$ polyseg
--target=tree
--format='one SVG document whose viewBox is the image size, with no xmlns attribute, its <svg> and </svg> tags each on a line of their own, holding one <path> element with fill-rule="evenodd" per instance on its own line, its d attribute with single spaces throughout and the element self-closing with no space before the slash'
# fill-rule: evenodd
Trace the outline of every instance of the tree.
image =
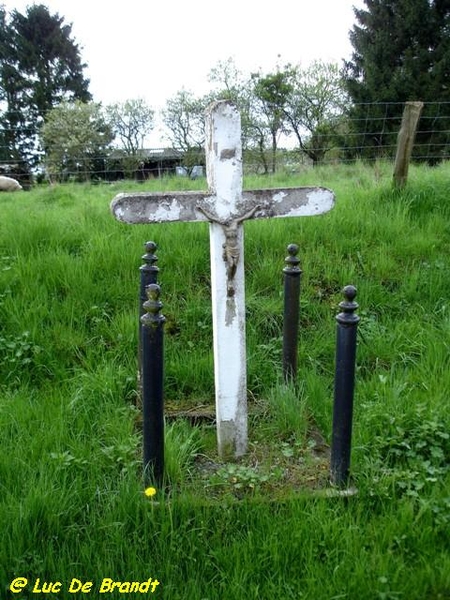
<svg viewBox="0 0 450 600">
<path fill-rule="evenodd" d="M 7 33 L 6 16 L 6 12 L 4 6 L 0 4 L 0 65 L 2 65 L 7 55 Z M 0 104 L 5 98 L 5 92 L 0 83 Z"/>
<path fill-rule="evenodd" d="M 165 109 L 162 111 L 163 121 L 166 126 L 168 132 L 168 136 L 172 144 L 175 148 L 184 152 L 184 166 L 189 169 L 196 165 L 204 163 L 205 121 L 205 111 L 210 99 L 209 95 L 202 98 L 196 98 L 192 92 L 182 89 L 173 97 L 167 100 Z"/>
<path fill-rule="evenodd" d="M 210 71 L 208 78 L 209 81 L 217 86 L 213 93 L 222 99 L 226 100 L 230 100 L 238 104 L 242 96 L 246 83 L 240 71 L 237 67 L 233 58 L 229 57 L 228 59 L 218 62 Z"/>
<path fill-rule="evenodd" d="M 92 103 L 82 103 L 81 101 L 69 102 L 64 101 L 58 106 L 49 111 L 47 115 L 41 131 L 43 145 L 45 149 L 45 164 L 47 175 L 51 179 L 56 176 L 62 178 L 73 176 L 80 180 L 88 181 L 99 167 L 104 171 L 104 160 L 106 151 L 113 138 L 113 135 L 103 116 L 100 104 Z"/>
<path fill-rule="evenodd" d="M 115 139 L 119 140 L 121 148 L 123 152 L 123 162 L 126 172 L 130 176 L 135 172 L 142 160 L 139 151 L 142 147 L 145 136 L 151 132 L 154 126 L 154 111 L 141 99 L 135 99 L 133 100 L 128 100 L 122 103 L 117 103 L 107 106 L 105 111 L 107 120 Z"/>
<path fill-rule="evenodd" d="M 47 112 L 63 101 L 80 100 L 86 102 L 92 99 L 88 89 L 89 81 L 83 77 L 83 70 L 86 65 L 81 63 L 79 47 L 71 37 L 71 25 L 64 25 L 64 19 L 57 14 L 51 15 L 44 5 L 32 5 L 27 8 L 25 16 L 15 9 L 7 20 L 5 14 L 0 28 L 4 34 L 0 48 L 0 90 L 7 107 L 2 119 L 4 128 L 8 133 L 8 142 L 11 154 L 16 158 L 20 158 L 30 165 L 36 164 L 38 151 L 38 133 Z"/>
<path fill-rule="evenodd" d="M 8 161 L 11 158 L 8 145 L 7 133 L 3 122 L 0 115 L 0 164 Z M 2 64 L 6 51 L 6 13 L 4 7 L 0 4 L 0 65 Z M 0 84 L 0 108 L 5 99 L 5 93 Z"/>
<path fill-rule="evenodd" d="M 219 61 L 211 70 L 207 79 L 215 85 L 215 89 L 211 90 L 210 101 L 217 100 L 229 100 L 233 102 L 239 110 L 241 118 L 241 130 L 242 146 L 244 151 L 255 142 L 255 130 L 252 126 L 251 119 L 252 93 L 252 85 L 237 67 L 233 58 L 229 58 L 223 61 Z"/>
<path fill-rule="evenodd" d="M 334 63 L 325 63 L 321 61 L 314 61 L 308 68 L 303 70 L 298 66 L 292 68 L 292 88 L 285 105 L 285 115 L 290 128 L 296 137 L 300 148 L 316 164 L 322 161 L 326 153 L 337 144 L 337 135 L 345 108 L 347 99 L 338 65 Z"/>
<path fill-rule="evenodd" d="M 450 5 L 448 0 L 364 0 L 368 9 L 354 9 L 357 23 L 350 32 L 350 40 L 354 49 L 351 60 L 345 63 L 344 77 L 349 95 L 355 106 L 350 112 L 355 132 L 362 134 L 358 144 L 367 148 L 371 146 L 382 152 L 389 145 L 395 145 L 395 137 L 399 127 L 404 102 L 420 100 L 425 102 L 450 101 Z M 432 129 L 436 130 L 436 125 L 430 117 L 425 106 L 420 127 L 423 142 L 434 143 Z M 385 103 L 375 107 L 371 117 L 367 119 L 365 103 Z M 448 120 L 440 120 L 440 126 L 448 129 Z M 370 133 L 363 137 L 364 130 Z"/>
<path fill-rule="evenodd" d="M 253 73 L 251 79 L 253 86 L 252 91 L 253 97 L 251 105 L 250 127 L 253 132 L 267 173 L 268 167 L 265 157 L 265 147 L 267 136 L 270 140 L 271 152 L 271 170 L 274 174 L 276 170 L 276 154 L 279 134 L 286 132 L 286 103 L 293 89 L 293 73 L 292 69 L 288 64 L 283 71 L 277 68 L 276 72 L 265 75 L 258 73 Z"/>
</svg>

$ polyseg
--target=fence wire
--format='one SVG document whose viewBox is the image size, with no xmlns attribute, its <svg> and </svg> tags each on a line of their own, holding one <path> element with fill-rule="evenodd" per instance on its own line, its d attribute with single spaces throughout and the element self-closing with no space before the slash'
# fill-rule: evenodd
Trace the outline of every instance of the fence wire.
<svg viewBox="0 0 450 600">
<path fill-rule="evenodd" d="M 404 103 L 383 103 L 351 104 L 346 112 L 334 118 L 332 126 L 320 134 L 321 128 L 312 135 L 306 129 L 302 133 L 306 151 L 295 145 L 296 136 L 292 133 L 280 139 L 276 155 L 276 169 L 293 172 L 315 164 L 335 164 L 361 161 L 394 160 L 404 107 Z M 180 149 L 158 148 L 140 149 L 140 158 L 131 170 L 117 155 L 117 149 L 99 154 L 86 154 L 80 145 L 79 155 L 73 150 L 65 168 L 52 163 L 44 152 L 39 153 L 33 175 L 39 179 L 52 177 L 56 180 L 76 180 L 80 181 L 99 180 L 112 181 L 128 178 L 141 180 L 179 173 L 190 174 L 193 164 L 186 164 L 186 154 Z M 433 164 L 450 159 L 450 102 L 430 102 L 424 104 L 416 133 L 412 160 L 423 161 Z M 30 176 L 26 168 L 13 158 L 14 154 L 5 140 L 12 139 L 19 129 L 23 138 L 36 132 L 30 128 L 7 128 L 0 116 L 0 175 Z M 260 148 L 246 148 L 243 155 L 244 169 L 247 173 L 259 173 L 273 171 L 272 148 L 266 146 L 262 152 Z M 313 159 L 314 146 L 324 150 L 319 161 Z M 204 160 L 200 152 L 196 157 L 200 165 Z"/>
</svg>

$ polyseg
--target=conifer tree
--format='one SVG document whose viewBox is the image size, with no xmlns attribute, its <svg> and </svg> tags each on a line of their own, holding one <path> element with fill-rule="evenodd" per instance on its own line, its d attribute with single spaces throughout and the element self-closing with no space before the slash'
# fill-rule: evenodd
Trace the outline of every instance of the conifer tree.
<svg viewBox="0 0 450 600">
<path fill-rule="evenodd" d="M 64 100 L 74 100 L 89 101 L 91 96 L 88 90 L 89 81 L 82 76 L 85 66 L 81 61 L 79 48 L 71 36 L 71 25 L 64 24 L 64 19 L 57 14 L 51 15 L 46 6 L 33 4 L 28 6 L 24 15 L 15 9 L 8 16 L 3 9 L 0 19 L 1 42 L 0 47 L 0 94 L 5 106 L 5 111 L 0 117 L 5 142 L 11 159 L 32 166 L 38 156 L 37 135 L 46 113 L 52 108 Z"/>
<path fill-rule="evenodd" d="M 344 75 L 347 91 L 354 104 L 349 114 L 356 134 L 361 133 L 360 142 L 352 145 L 361 146 L 361 155 L 367 155 L 375 150 L 377 155 L 392 154 L 405 101 L 423 100 L 426 104 L 419 127 L 417 142 L 429 144 L 427 159 L 433 162 L 439 159 L 439 147 L 445 140 L 441 131 L 448 129 L 449 121 L 441 118 L 437 119 L 435 113 L 440 103 L 450 101 L 450 3 L 446 0 L 364 0 L 367 9 L 354 9 L 357 22 L 350 32 L 350 40 L 354 50 L 350 61 L 345 63 Z M 380 103 L 379 105 L 368 108 L 367 103 Z"/>
</svg>

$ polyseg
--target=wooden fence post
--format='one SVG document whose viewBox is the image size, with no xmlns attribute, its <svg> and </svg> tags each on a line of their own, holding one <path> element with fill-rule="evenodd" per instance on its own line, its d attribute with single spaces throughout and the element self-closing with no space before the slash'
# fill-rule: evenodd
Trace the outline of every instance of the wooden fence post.
<svg viewBox="0 0 450 600">
<path fill-rule="evenodd" d="M 403 113 L 401 127 L 398 136 L 395 164 L 393 178 L 394 187 L 402 187 L 406 184 L 410 159 L 412 151 L 417 126 L 423 106 L 423 102 L 406 102 Z"/>
</svg>

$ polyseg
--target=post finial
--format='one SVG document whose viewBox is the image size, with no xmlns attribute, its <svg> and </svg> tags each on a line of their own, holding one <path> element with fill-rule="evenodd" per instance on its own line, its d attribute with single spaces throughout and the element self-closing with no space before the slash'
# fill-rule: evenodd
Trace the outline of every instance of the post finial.
<svg viewBox="0 0 450 600">
<path fill-rule="evenodd" d="M 354 313 L 357 309 L 359 305 L 354 300 L 357 294 L 357 289 L 352 285 L 347 285 L 342 290 L 345 300 L 340 303 L 339 306 L 341 309 L 343 311 L 336 316 L 336 320 L 341 324 L 353 325 L 359 322 L 360 317 Z"/>
<path fill-rule="evenodd" d="M 285 259 L 286 268 L 284 266 L 283 272 L 290 275 L 301 274 L 302 272 L 299 266 L 300 260 L 297 256 L 300 247 L 296 244 L 291 243 L 287 247 L 288 256 Z"/>
<path fill-rule="evenodd" d="M 163 305 L 159 298 L 160 298 L 161 289 L 159 285 L 155 283 L 152 283 L 145 287 L 148 300 L 144 302 L 143 307 L 146 312 L 141 318 L 141 322 L 143 325 L 148 327 L 157 325 L 165 321 L 165 317 L 160 314 Z"/>
<path fill-rule="evenodd" d="M 154 264 L 158 261 L 158 257 L 154 254 L 157 249 L 157 244 L 152 241 L 148 241 L 144 244 L 146 252 L 141 258 L 146 263 L 140 267 L 140 271 L 155 272 L 159 271 L 159 268 Z"/>
</svg>

